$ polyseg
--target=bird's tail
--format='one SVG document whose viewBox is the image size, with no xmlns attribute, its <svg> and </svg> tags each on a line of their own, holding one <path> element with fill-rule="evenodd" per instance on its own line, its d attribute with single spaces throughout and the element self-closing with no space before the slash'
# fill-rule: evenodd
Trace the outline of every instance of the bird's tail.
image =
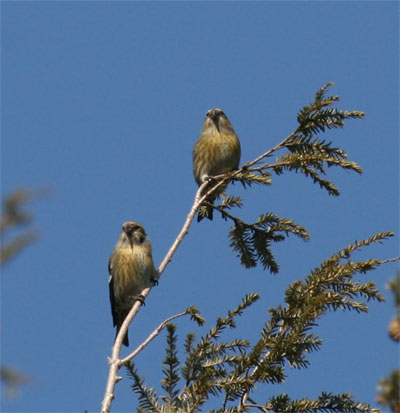
<svg viewBox="0 0 400 413">
<path fill-rule="evenodd" d="M 127 331 L 123 340 L 123 344 L 128 347 L 129 345 L 128 333 Z M 116 333 L 115 340 L 119 332 L 121 326 L 118 326 L 116 332 Z"/>
</svg>

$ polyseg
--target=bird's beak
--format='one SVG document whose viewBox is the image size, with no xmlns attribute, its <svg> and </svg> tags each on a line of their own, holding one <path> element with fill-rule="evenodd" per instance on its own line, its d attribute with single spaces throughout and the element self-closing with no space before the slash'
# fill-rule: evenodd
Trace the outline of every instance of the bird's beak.
<svg viewBox="0 0 400 413">
<path fill-rule="evenodd" d="M 213 123 L 214 123 L 216 128 L 218 131 L 219 133 L 220 131 L 218 119 L 216 116 L 212 118 Z"/>
<path fill-rule="evenodd" d="M 133 236 L 128 236 L 128 238 L 132 251 L 133 249 Z"/>
</svg>

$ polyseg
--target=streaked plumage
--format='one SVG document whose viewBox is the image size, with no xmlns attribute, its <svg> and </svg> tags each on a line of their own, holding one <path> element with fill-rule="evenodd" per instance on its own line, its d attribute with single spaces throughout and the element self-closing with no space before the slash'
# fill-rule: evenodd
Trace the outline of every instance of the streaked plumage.
<svg viewBox="0 0 400 413">
<path fill-rule="evenodd" d="M 196 143 L 193 150 L 193 171 L 196 182 L 200 186 L 207 177 L 219 175 L 237 169 L 239 165 L 241 153 L 240 142 L 230 122 L 222 110 L 217 108 L 207 111 L 200 137 Z M 198 215 L 199 222 L 204 216 L 212 220 L 213 212 L 212 208 L 204 208 L 204 215 Z M 212 203 L 224 189 L 222 188 L 219 192 L 207 201 Z M 205 191 L 209 190 L 208 186 Z"/>
<path fill-rule="evenodd" d="M 116 336 L 124 320 L 132 307 L 135 300 L 141 300 L 140 294 L 144 288 L 154 285 L 158 277 L 157 271 L 154 267 L 151 244 L 143 227 L 136 222 L 131 221 L 123 224 L 121 233 L 118 241 L 110 257 L 108 266 L 110 275 L 109 282 L 109 288 L 111 308 L 113 320 L 113 325 L 117 327 Z M 123 344 L 129 346 L 128 334 L 124 338 Z"/>
</svg>

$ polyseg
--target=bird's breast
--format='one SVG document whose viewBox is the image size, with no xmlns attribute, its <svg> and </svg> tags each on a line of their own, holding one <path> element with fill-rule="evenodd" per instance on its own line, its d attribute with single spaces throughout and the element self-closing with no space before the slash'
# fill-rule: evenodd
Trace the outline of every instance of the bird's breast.
<svg viewBox="0 0 400 413">
<path fill-rule="evenodd" d="M 138 295 L 145 288 L 149 286 L 154 268 L 152 260 L 143 248 L 136 246 L 133 249 L 129 248 L 120 249 L 118 255 L 113 263 L 113 275 L 119 281 L 114 283 L 114 285 L 118 291 L 115 291 L 117 297 L 128 294 L 129 295 Z"/>
</svg>

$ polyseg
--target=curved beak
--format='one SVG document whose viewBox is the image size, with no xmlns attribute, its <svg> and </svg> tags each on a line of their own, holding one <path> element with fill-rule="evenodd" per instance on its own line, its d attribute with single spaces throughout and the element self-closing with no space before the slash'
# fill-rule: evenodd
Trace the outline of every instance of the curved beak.
<svg viewBox="0 0 400 413">
<path fill-rule="evenodd" d="M 215 126 L 218 131 L 219 133 L 220 131 L 219 123 L 218 121 L 218 117 L 216 116 L 214 116 L 211 118 Z"/>
<path fill-rule="evenodd" d="M 129 243 L 131 247 L 132 251 L 133 249 L 133 239 L 132 235 L 129 235 L 128 237 Z"/>
</svg>

